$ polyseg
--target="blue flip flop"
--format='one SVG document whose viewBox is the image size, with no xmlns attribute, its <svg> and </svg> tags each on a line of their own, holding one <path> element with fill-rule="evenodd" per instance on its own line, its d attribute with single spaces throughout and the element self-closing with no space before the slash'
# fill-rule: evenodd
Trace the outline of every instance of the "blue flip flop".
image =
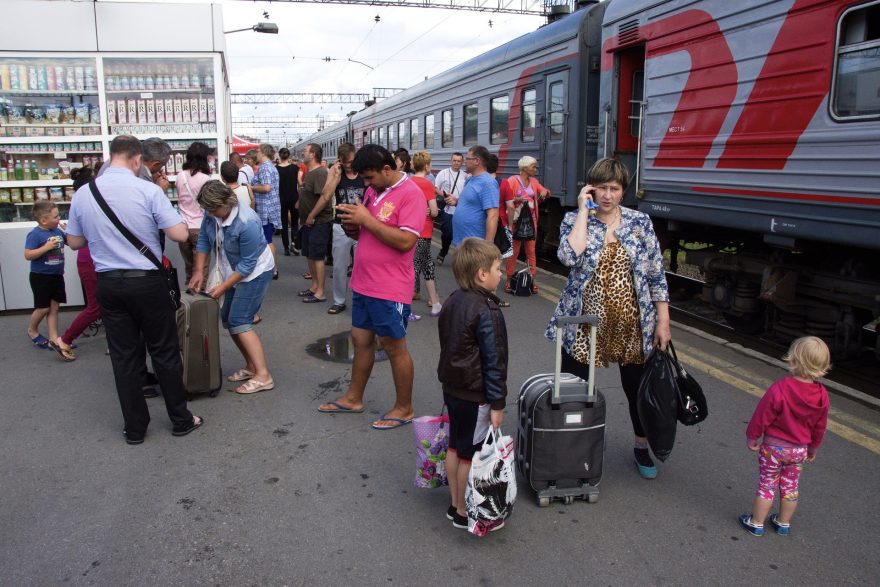
<svg viewBox="0 0 880 587">
<path fill-rule="evenodd" d="M 412 418 L 408 419 L 403 419 L 384 416 L 378 421 L 384 421 L 395 422 L 395 424 L 388 426 L 384 426 L 376 425 L 375 423 L 371 424 L 371 428 L 378 430 L 389 430 L 398 428 L 406 425 L 412 423 Z"/>
<path fill-rule="evenodd" d="M 364 412 L 364 409 L 356 410 L 343 405 L 337 402 L 333 401 L 334 402 L 327 402 L 327 405 L 334 406 L 334 409 L 321 409 L 320 405 L 317 411 L 324 413 L 354 413 L 358 414 Z"/>
<path fill-rule="evenodd" d="M 33 344 L 37 347 L 41 349 L 45 350 L 49 349 L 49 340 L 41 334 L 38 334 L 37 336 L 30 339 Z"/>
</svg>

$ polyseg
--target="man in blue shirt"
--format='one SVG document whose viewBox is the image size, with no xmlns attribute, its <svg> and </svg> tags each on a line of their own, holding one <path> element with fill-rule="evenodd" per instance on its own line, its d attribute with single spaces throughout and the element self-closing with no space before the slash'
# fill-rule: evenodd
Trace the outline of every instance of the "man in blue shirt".
<svg viewBox="0 0 880 587">
<path fill-rule="evenodd" d="M 478 145 L 471 148 L 465 158 L 465 166 L 469 176 L 457 202 L 456 212 L 453 217 L 453 244 L 457 247 L 465 238 L 472 237 L 483 238 L 493 243 L 498 224 L 499 191 L 498 184 L 486 170 L 489 154 L 486 148 Z"/>
<path fill-rule="evenodd" d="M 187 410 L 187 396 L 183 381 L 175 312 L 163 273 L 124 237 L 104 213 L 87 185 L 78 190 L 70 208 L 68 227 L 68 245 L 76 250 L 88 244 L 98 277 L 97 296 L 107 337 L 117 390 L 125 424 L 123 433 L 128 444 L 143 443 L 150 416 L 141 388 L 146 374 L 145 349 L 149 351 L 155 372 L 161 386 L 167 410 L 173 425 L 173 435 L 182 436 L 201 426 L 203 420 Z M 111 141 L 109 169 L 96 180 L 98 190 L 124 226 L 130 231 L 158 258 L 162 257 L 159 235 L 161 229 L 170 240 L 181 242 L 188 238 L 188 229 L 159 186 L 137 178 L 142 164 L 142 145 L 134 136 L 119 135 Z"/>
</svg>

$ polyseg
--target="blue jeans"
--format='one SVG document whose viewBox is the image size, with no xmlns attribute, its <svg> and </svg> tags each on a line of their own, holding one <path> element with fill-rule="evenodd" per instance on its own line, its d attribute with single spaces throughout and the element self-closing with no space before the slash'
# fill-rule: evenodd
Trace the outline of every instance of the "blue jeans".
<svg viewBox="0 0 880 587">
<path fill-rule="evenodd" d="M 240 282 L 231 289 L 225 293 L 224 301 L 220 314 L 220 318 L 223 325 L 232 334 L 238 334 L 252 330 L 254 316 L 260 309 L 263 300 L 266 294 L 273 275 L 273 270 L 268 270 L 249 282 Z"/>
</svg>

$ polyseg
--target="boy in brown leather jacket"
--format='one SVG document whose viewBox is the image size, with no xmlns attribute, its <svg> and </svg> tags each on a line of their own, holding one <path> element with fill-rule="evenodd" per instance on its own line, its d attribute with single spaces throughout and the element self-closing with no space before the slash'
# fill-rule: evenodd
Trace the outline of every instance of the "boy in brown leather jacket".
<svg viewBox="0 0 880 587">
<path fill-rule="evenodd" d="M 479 450 L 490 424 L 494 429 L 501 425 L 507 392 L 507 370 L 508 348 L 505 321 L 494 292 L 502 278 L 500 252 L 491 242 L 477 238 L 466 238 L 459 246 L 453 264 L 453 273 L 460 288 L 449 296 L 439 316 L 439 332 L 441 348 L 438 372 L 449 417 L 449 446 L 446 465 L 452 503 L 446 514 L 456 528 L 468 529 L 464 495 L 473 456 Z M 492 529 L 500 529 L 503 523 Z"/>
</svg>

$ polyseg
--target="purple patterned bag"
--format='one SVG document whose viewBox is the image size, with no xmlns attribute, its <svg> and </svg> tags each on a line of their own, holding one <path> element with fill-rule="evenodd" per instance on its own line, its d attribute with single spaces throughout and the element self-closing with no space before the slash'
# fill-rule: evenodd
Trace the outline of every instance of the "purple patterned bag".
<svg viewBox="0 0 880 587">
<path fill-rule="evenodd" d="M 413 428 L 416 445 L 416 474 L 414 480 L 414 486 L 421 488 L 434 488 L 443 486 L 448 484 L 445 466 L 445 462 L 448 446 L 448 415 L 444 414 L 438 416 L 424 416 L 413 419 Z"/>
</svg>

